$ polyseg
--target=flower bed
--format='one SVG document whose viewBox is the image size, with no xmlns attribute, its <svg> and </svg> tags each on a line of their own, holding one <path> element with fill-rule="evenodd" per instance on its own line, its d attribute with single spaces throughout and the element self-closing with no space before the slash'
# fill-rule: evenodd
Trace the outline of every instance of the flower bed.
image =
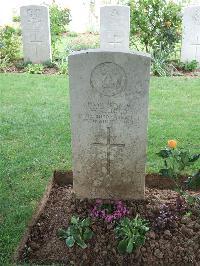
<svg viewBox="0 0 200 266">
<path fill-rule="evenodd" d="M 197 209 L 193 210 L 185 201 L 181 200 L 177 193 L 169 189 L 146 188 L 146 199 L 143 201 L 127 201 L 116 203 L 115 208 L 120 205 L 120 210 L 129 218 L 138 216 L 149 222 L 149 231 L 146 235 L 146 240 L 143 246 L 137 248 L 134 252 L 122 254 L 118 251 L 118 239 L 115 233 L 116 224 L 114 220 L 110 221 L 106 221 L 105 216 L 100 217 L 96 210 L 102 209 L 103 201 L 87 200 L 77 200 L 70 184 L 72 180 L 70 175 L 60 173 L 55 175 L 54 182 L 48 193 L 48 199 L 30 227 L 18 250 L 16 258 L 17 262 L 24 262 L 40 264 L 46 264 L 61 263 L 67 265 L 154 265 L 200 265 L 200 217 Z M 66 244 L 64 240 L 58 237 L 58 230 L 68 228 L 72 216 L 75 215 L 83 219 L 87 217 L 91 217 L 91 229 L 94 233 L 92 238 L 87 243 L 87 247 L 83 249 L 75 243 L 70 249 Z M 190 191 L 190 194 L 196 194 L 199 192 L 194 192 Z M 106 205 L 113 202 L 106 201 Z M 151 183 L 147 177 L 149 185 Z M 150 179 L 153 180 L 153 174 Z"/>
</svg>

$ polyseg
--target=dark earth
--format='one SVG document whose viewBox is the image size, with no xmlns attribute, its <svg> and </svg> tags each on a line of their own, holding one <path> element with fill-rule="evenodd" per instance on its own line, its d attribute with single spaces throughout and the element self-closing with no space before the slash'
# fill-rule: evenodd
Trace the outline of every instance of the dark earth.
<svg viewBox="0 0 200 266">
<path fill-rule="evenodd" d="M 114 225 L 101 220 L 94 220 L 92 228 L 95 234 L 93 238 L 89 243 L 87 248 L 83 250 L 76 245 L 71 249 L 67 247 L 64 241 L 58 238 L 57 233 L 59 228 L 67 228 L 72 215 L 76 215 L 87 218 L 95 201 L 93 200 L 77 200 L 70 184 L 72 180 L 69 174 L 66 186 L 62 178 L 67 177 L 62 175 L 54 175 L 54 181 L 50 187 L 46 196 L 46 200 L 39 212 L 35 217 L 17 252 L 15 259 L 18 262 L 26 262 L 30 264 L 34 263 L 38 265 L 51 265 L 57 263 L 56 265 L 128 265 L 167 265 L 200 265 L 200 213 L 193 211 L 186 206 L 183 212 L 177 213 L 177 219 L 173 221 L 173 224 L 166 224 L 165 228 L 160 229 L 156 227 L 155 222 L 162 205 L 176 206 L 178 194 L 170 189 L 146 188 L 146 197 L 145 201 L 138 201 L 128 200 L 124 202 L 129 209 L 131 218 L 138 214 L 143 218 L 149 220 L 150 226 L 150 230 L 147 234 L 146 242 L 143 246 L 130 255 L 120 255 L 117 250 L 117 241 L 113 232 Z M 150 186 L 155 183 L 153 179 L 157 180 L 158 187 L 164 184 L 167 186 L 166 180 L 158 182 L 158 175 L 148 177 L 146 184 Z M 189 192 L 193 194 L 198 192 Z"/>
</svg>

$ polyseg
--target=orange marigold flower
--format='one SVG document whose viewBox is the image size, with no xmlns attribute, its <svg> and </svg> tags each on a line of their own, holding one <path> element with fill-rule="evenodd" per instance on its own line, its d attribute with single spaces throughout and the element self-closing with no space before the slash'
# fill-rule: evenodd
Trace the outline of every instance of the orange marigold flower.
<svg viewBox="0 0 200 266">
<path fill-rule="evenodd" d="M 168 140 L 168 144 L 167 142 L 168 146 L 168 147 L 172 148 L 176 148 L 177 144 L 177 141 L 175 140 Z"/>
</svg>

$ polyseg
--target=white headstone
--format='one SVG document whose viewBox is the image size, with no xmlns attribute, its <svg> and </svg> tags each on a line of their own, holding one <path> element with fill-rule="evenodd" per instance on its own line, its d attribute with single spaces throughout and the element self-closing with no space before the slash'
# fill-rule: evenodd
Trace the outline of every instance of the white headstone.
<svg viewBox="0 0 200 266">
<path fill-rule="evenodd" d="M 184 9 L 183 20 L 183 35 L 182 46 L 181 59 L 183 62 L 195 60 L 199 62 L 200 64 L 200 6 L 191 6 Z"/>
<path fill-rule="evenodd" d="M 22 29 L 23 43 L 24 58 L 25 62 L 30 61 L 33 63 L 43 63 L 51 60 L 51 47 L 50 30 L 49 11 L 47 7 L 43 6 L 32 5 L 30 6 L 23 6 L 20 8 L 21 22 Z"/>
<path fill-rule="evenodd" d="M 75 53 L 69 56 L 69 67 L 71 99 L 72 139 L 73 163 L 73 173 L 74 187 L 77 197 L 83 198 L 144 199 L 145 172 L 147 133 L 148 97 L 150 70 L 150 57 L 143 54 L 118 51 L 89 50 L 87 51 Z"/>
<path fill-rule="evenodd" d="M 117 49 L 124 50 L 128 50 L 129 48 L 129 43 L 130 21 L 130 8 L 127 6 L 123 6 L 117 5 L 115 6 L 107 6 L 101 7 L 100 12 L 100 45 L 101 49 L 105 49 L 112 50 Z"/>
</svg>

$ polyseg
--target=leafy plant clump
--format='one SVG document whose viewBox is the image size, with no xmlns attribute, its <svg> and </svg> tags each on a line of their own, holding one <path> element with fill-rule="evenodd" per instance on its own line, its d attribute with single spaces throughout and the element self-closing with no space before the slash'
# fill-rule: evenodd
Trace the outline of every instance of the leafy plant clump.
<svg viewBox="0 0 200 266">
<path fill-rule="evenodd" d="M 128 210 L 122 201 L 111 202 L 105 203 L 101 200 L 96 200 L 96 204 L 95 205 L 91 211 L 91 216 L 94 218 L 99 218 L 103 219 L 107 222 L 112 222 L 120 219 L 125 216 L 129 214 L 129 212 Z"/>
<path fill-rule="evenodd" d="M 87 248 L 87 244 L 86 242 L 92 238 L 94 234 L 90 227 L 91 225 L 91 223 L 90 218 L 86 218 L 81 220 L 80 219 L 79 217 L 72 216 L 70 224 L 67 230 L 61 229 L 59 230 L 58 234 L 60 238 L 65 239 L 66 244 L 69 248 L 73 247 L 76 242 L 77 244 L 77 245 L 84 249 Z"/>
<path fill-rule="evenodd" d="M 33 64 L 29 63 L 25 68 L 25 71 L 30 74 L 42 74 L 44 69 L 44 66 L 41 64 Z"/>
<path fill-rule="evenodd" d="M 159 210 L 156 214 L 156 215 L 157 216 L 152 218 L 152 222 L 154 230 L 159 231 L 163 230 L 170 229 L 174 228 L 176 224 L 176 221 L 181 219 L 181 217 L 187 213 L 189 208 L 188 207 L 187 200 L 186 202 L 185 198 L 180 195 L 178 195 L 176 199 L 176 203 L 174 204 L 165 204 L 161 205 Z"/>
<path fill-rule="evenodd" d="M 196 210 L 200 215 L 200 197 L 198 196 L 191 195 L 186 189 L 190 188 L 195 189 L 200 189 L 200 169 L 197 170 L 197 172 L 187 178 L 183 187 L 181 181 L 181 176 L 186 167 L 193 165 L 200 157 L 200 153 L 191 155 L 188 150 L 180 149 L 177 148 L 177 142 L 174 140 L 168 140 L 168 147 L 159 151 L 158 155 L 163 159 L 164 164 L 164 168 L 160 169 L 160 174 L 163 176 L 168 177 L 174 181 L 176 185 L 176 190 L 180 196 L 179 202 L 181 198 L 184 199 L 190 208 Z"/>
<path fill-rule="evenodd" d="M 162 205 L 161 206 L 158 215 L 154 221 L 153 222 L 153 227 L 154 229 L 159 231 L 162 230 L 170 229 L 175 227 L 175 224 L 178 219 L 178 217 L 175 211 L 172 207 L 165 204 L 164 204 Z"/>
<path fill-rule="evenodd" d="M 186 62 L 183 62 L 179 63 L 179 68 L 183 69 L 185 71 L 189 71 L 191 72 L 195 70 L 199 67 L 198 61 L 194 60 Z"/>
<path fill-rule="evenodd" d="M 163 176 L 171 178 L 176 182 L 177 186 L 179 186 L 179 184 L 181 175 L 186 168 L 192 165 L 200 158 L 200 154 L 193 154 L 191 155 L 189 151 L 184 149 L 177 148 L 177 144 L 175 140 L 169 140 L 168 143 L 168 147 L 161 149 L 159 153 L 156 153 L 163 159 L 164 167 L 165 168 L 160 169 L 159 173 Z M 198 182 L 200 186 L 199 176 L 198 174 L 189 178 L 189 184 L 198 184 Z"/>
<path fill-rule="evenodd" d="M 118 247 L 119 252 L 122 253 L 131 253 L 140 246 L 144 244 L 145 240 L 145 236 L 148 231 L 149 231 L 148 222 L 137 215 L 134 219 L 130 219 L 126 217 L 119 221 L 119 224 L 116 226 L 115 231 L 116 236 L 119 240 Z"/>
</svg>

